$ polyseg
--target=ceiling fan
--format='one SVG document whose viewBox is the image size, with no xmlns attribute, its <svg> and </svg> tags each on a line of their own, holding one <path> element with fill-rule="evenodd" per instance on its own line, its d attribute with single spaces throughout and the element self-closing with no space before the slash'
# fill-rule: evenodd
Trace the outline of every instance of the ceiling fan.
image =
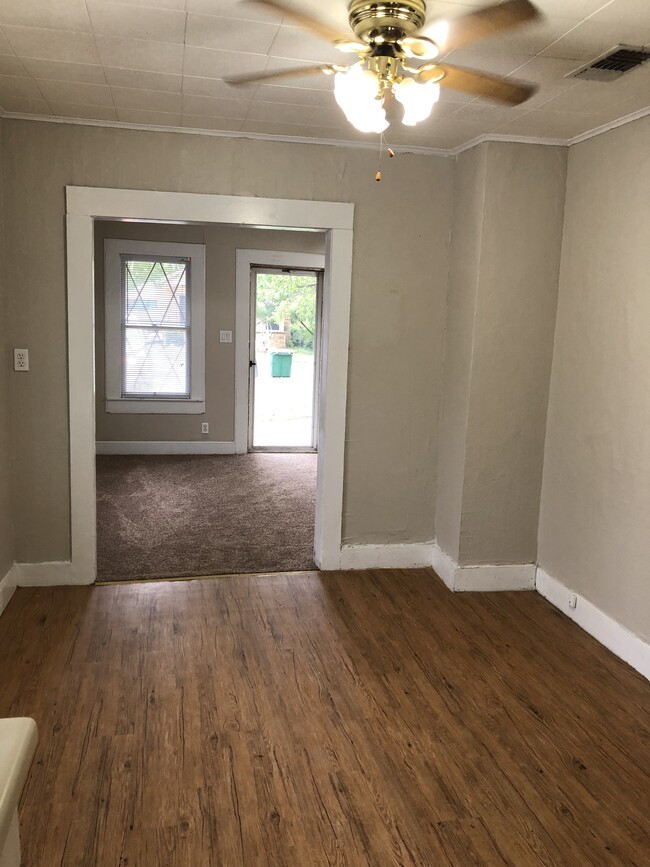
<svg viewBox="0 0 650 867">
<path fill-rule="evenodd" d="M 441 86 L 512 105 L 521 104 L 535 92 L 537 86 L 513 81 L 445 63 L 434 61 L 440 55 L 541 17 L 539 11 L 527 0 L 508 0 L 450 20 L 426 23 L 426 0 L 351 0 L 349 7 L 349 23 L 354 36 L 339 32 L 329 25 L 278 0 L 243 0 L 260 3 L 333 44 L 342 52 L 356 54 L 358 61 L 351 65 L 323 64 L 255 73 L 227 78 L 226 82 L 234 86 L 273 79 L 325 74 L 334 76 L 334 92 L 336 100 L 353 126 L 362 132 L 382 133 L 390 125 L 385 115 L 394 98 L 404 109 L 402 123 L 411 126 L 427 118 L 439 96 Z"/>
</svg>

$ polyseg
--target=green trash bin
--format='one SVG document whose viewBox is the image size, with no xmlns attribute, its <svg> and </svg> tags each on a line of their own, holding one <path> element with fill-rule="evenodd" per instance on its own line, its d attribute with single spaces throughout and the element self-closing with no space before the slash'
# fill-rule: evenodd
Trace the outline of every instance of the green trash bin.
<svg viewBox="0 0 650 867">
<path fill-rule="evenodd" d="M 271 373 L 272 377 L 291 377 L 292 357 L 293 353 L 289 351 L 276 351 L 271 353 Z"/>
</svg>

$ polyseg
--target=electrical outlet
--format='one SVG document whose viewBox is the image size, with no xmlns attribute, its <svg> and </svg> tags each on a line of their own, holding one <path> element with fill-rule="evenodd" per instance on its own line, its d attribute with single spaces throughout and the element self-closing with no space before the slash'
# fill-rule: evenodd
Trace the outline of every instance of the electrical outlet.
<svg viewBox="0 0 650 867">
<path fill-rule="evenodd" d="M 204 421 L 201 425 L 201 433 L 204 434 L 208 434 L 209 432 L 209 423 L 205 422 Z"/>
<path fill-rule="evenodd" d="M 577 597 L 574 593 L 569 595 L 568 604 L 569 608 L 574 609 L 576 608 L 577 604 Z"/>
<path fill-rule="evenodd" d="M 220 342 L 225 343 L 232 343 L 232 331 L 226 330 L 220 330 Z"/>
<path fill-rule="evenodd" d="M 28 349 L 18 349 L 14 348 L 13 352 L 14 358 L 14 371 L 29 371 L 29 353 Z"/>
</svg>

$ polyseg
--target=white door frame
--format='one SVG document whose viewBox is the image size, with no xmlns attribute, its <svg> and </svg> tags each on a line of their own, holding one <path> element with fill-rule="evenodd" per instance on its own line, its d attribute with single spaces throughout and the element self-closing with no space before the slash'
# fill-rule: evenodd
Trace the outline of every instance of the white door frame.
<svg viewBox="0 0 650 867">
<path fill-rule="evenodd" d="M 250 349 L 248 341 L 250 328 L 251 267 L 256 265 L 276 268 L 281 267 L 326 270 L 326 256 L 321 254 L 245 249 L 236 249 L 236 312 L 235 335 L 235 451 L 239 454 L 248 452 L 249 417 L 249 385 L 250 369 L 249 365 Z M 324 311 L 328 310 L 323 297 L 321 336 L 324 320 Z M 327 282 L 326 273 L 323 283 L 323 296 Z"/>
<path fill-rule="evenodd" d="M 91 584 L 96 578 L 96 562 L 94 286 L 93 220 L 101 219 L 234 224 L 251 227 L 314 229 L 326 231 L 323 334 L 323 369 L 317 483 L 315 542 L 315 561 L 321 569 L 338 569 L 341 562 L 341 533 L 352 249 L 353 204 L 153 191 L 66 186 L 68 314 L 68 365 L 70 442 L 71 562 L 58 564 L 55 583 Z"/>
</svg>

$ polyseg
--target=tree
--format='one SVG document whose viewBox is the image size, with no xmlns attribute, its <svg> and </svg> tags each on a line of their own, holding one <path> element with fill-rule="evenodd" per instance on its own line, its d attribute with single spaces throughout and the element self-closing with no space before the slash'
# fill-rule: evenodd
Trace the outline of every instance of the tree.
<svg viewBox="0 0 650 867">
<path fill-rule="evenodd" d="M 279 274 L 258 274 L 256 283 L 257 305 L 257 320 L 268 325 L 276 324 L 282 327 L 286 319 L 291 322 L 291 335 L 288 345 L 313 349 L 315 328 L 317 279 L 315 274 L 298 274 L 283 273 Z"/>
</svg>

